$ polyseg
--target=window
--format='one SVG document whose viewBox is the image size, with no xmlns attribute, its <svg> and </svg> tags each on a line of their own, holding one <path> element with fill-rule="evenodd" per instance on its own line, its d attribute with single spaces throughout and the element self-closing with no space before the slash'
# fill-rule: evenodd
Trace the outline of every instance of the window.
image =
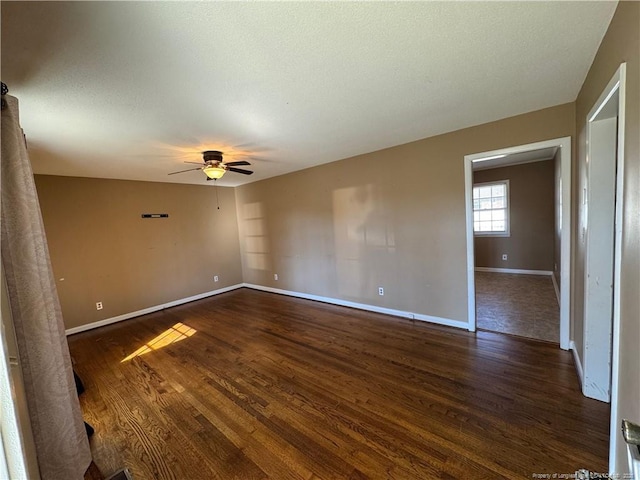
<svg viewBox="0 0 640 480">
<path fill-rule="evenodd" d="M 509 184 L 509 180 L 504 180 L 488 183 L 475 184 L 473 188 L 473 197 L 474 235 L 510 236 L 509 223 L 509 194 L 508 190 Z"/>
</svg>

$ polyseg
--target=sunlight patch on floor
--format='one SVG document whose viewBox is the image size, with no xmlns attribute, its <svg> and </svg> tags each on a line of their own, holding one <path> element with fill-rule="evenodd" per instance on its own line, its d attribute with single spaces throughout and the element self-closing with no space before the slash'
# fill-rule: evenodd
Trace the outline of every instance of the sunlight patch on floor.
<svg viewBox="0 0 640 480">
<path fill-rule="evenodd" d="M 192 336 L 198 331 L 181 323 L 177 323 L 169 328 L 122 360 L 121 363 L 128 361 L 138 356 L 157 350 L 185 339 Z"/>
</svg>

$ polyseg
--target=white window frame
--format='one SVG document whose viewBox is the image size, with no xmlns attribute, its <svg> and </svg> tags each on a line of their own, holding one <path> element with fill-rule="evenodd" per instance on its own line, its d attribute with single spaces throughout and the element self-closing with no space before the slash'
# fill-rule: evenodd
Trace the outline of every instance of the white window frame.
<svg viewBox="0 0 640 480">
<path fill-rule="evenodd" d="M 472 203 L 473 201 L 473 190 L 477 187 L 485 187 L 500 184 L 505 186 L 506 192 L 505 196 L 506 200 L 505 227 L 505 231 L 475 231 L 475 221 L 472 222 L 474 232 L 474 236 L 483 237 L 510 237 L 510 209 L 511 205 L 510 198 L 510 189 L 509 178 L 504 180 L 498 180 L 480 183 L 474 183 L 472 186 Z M 474 210 L 472 204 L 472 214 L 480 210 Z"/>
</svg>

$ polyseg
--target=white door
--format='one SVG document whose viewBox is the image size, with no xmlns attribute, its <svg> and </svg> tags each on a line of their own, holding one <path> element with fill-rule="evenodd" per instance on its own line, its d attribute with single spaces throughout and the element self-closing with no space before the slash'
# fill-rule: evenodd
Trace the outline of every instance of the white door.
<svg viewBox="0 0 640 480">
<path fill-rule="evenodd" d="M 615 212 L 617 133 L 617 104 L 613 116 L 609 116 L 609 109 L 603 108 L 600 116 L 590 122 L 589 129 L 588 177 L 585 209 L 586 213 L 585 232 L 586 251 L 585 266 L 585 333 L 584 356 L 584 378 L 583 391 L 586 396 L 608 402 L 610 401 L 611 385 L 612 318 L 613 313 Z M 611 97 L 608 102 L 615 102 L 617 98 Z"/>
<path fill-rule="evenodd" d="M 611 402 L 609 472 L 625 472 L 627 462 L 627 450 L 620 427 L 622 418 L 619 408 L 620 322 L 620 290 L 623 200 L 624 196 L 624 147 L 626 88 L 626 64 L 622 63 L 587 117 L 587 191 L 585 197 L 586 202 L 583 220 L 585 246 L 584 355 L 584 373 L 583 392 L 586 396 Z"/>
</svg>

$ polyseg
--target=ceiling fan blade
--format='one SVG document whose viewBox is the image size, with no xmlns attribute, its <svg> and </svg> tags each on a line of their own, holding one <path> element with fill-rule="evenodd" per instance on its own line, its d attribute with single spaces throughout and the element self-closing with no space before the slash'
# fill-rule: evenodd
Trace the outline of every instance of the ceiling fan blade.
<svg viewBox="0 0 640 480">
<path fill-rule="evenodd" d="M 232 162 L 225 162 L 223 163 L 227 166 L 236 166 L 247 165 L 251 165 L 249 162 L 245 161 L 234 161 Z"/>
<path fill-rule="evenodd" d="M 185 161 L 182 163 L 193 164 L 200 165 L 204 165 L 204 163 L 202 162 L 195 162 L 189 161 Z"/>
<path fill-rule="evenodd" d="M 249 175 L 253 174 L 253 172 L 248 170 L 240 169 L 232 167 L 228 167 L 227 170 L 232 172 L 239 173 L 247 175 Z"/>
<path fill-rule="evenodd" d="M 179 171 L 168 173 L 168 175 L 172 175 L 180 173 L 182 173 L 190 171 L 200 170 L 203 168 L 199 167 L 197 168 L 193 168 Z"/>
</svg>

